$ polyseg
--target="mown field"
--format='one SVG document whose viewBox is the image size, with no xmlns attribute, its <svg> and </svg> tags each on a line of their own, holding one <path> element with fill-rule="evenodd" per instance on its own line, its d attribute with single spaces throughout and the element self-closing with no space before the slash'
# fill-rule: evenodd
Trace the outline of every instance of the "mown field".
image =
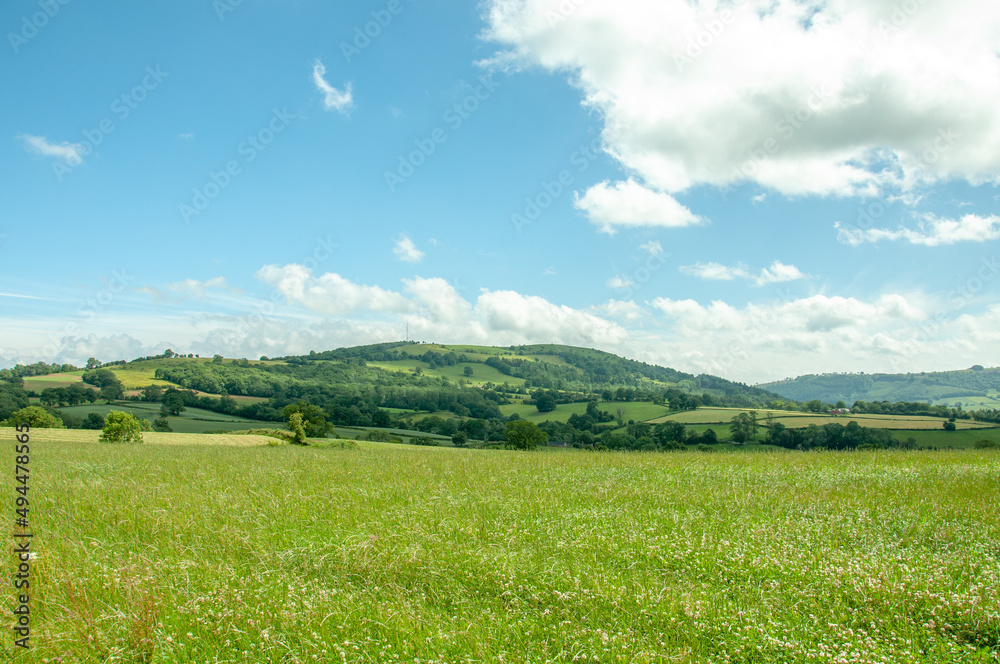
<svg viewBox="0 0 1000 664">
<path fill-rule="evenodd" d="M 354 450 L 258 446 L 102 445 L 60 431 L 58 440 L 39 435 L 32 451 L 32 526 L 37 557 L 33 569 L 33 652 L 14 654 L 9 633 L 0 649 L 15 662 L 284 662 L 996 662 L 1000 656 L 1000 453 L 983 451 L 885 453 L 621 454 L 570 451 L 523 453 L 365 444 Z M 13 589 L 4 583 L 3 603 L 13 606 Z"/>
</svg>

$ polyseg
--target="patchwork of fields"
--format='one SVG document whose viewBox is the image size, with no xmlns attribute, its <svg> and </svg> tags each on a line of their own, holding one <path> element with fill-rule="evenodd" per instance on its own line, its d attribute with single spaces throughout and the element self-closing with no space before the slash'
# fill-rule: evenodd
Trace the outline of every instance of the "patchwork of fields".
<svg viewBox="0 0 1000 664">
<path fill-rule="evenodd" d="M 996 662 L 1000 656 L 1000 549 L 1000 456 L 995 451 L 723 454 L 594 453 L 578 451 L 524 453 L 366 444 L 355 450 L 175 445 L 185 438 L 171 433 L 152 445 L 100 445 L 66 431 L 39 433 L 34 446 L 33 525 L 36 533 L 33 596 L 34 651 L 14 653 L 10 638 L 0 648 L 13 662 L 390 662 L 581 661 L 604 662 Z M 3 584 L 2 602 L 14 605 L 11 584 Z"/>
</svg>

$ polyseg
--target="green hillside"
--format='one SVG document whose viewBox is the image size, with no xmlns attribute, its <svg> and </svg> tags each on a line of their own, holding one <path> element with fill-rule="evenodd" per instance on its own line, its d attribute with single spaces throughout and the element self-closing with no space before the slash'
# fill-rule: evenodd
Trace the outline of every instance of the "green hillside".
<svg viewBox="0 0 1000 664">
<path fill-rule="evenodd" d="M 975 368 L 957 371 L 899 374 L 835 374 L 807 375 L 792 379 L 762 384 L 757 386 L 797 401 L 817 399 L 826 403 L 844 402 L 849 405 L 857 401 L 928 402 L 936 405 L 961 406 L 967 410 L 1000 408 L 1000 368 Z"/>
</svg>

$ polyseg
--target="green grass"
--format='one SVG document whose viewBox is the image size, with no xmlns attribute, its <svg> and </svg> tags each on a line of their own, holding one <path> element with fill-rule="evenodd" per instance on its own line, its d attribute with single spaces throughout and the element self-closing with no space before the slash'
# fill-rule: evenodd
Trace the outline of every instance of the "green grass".
<svg viewBox="0 0 1000 664">
<path fill-rule="evenodd" d="M 500 406 L 501 411 L 506 418 L 515 413 L 523 419 L 535 422 L 554 421 L 566 422 L 572 414 L 583 415 L 586 411 L 586 403 L 558 404 L 555 411 L 544 413 L 538 413 L 536 406 L 528 404 L 509 404 Z M 624 408 L 624 421 L 633 420 L 640 422 L 662 417 L 670 411 L 666 408 L 647 402 L 599 402 L 597 407 L 616 416 L 619 405 Z"/>
<path fill-rule="evenodd" d="M 252 429 L 273 427 L 276 423 L 245 419 L 234 416 L 195 408 L 186 408 L 180 416 L 168 416 L 167 420 L 173 430 L 179 433 L 203 433 L 207 431 Z M 154 403 L 123 401 L 109 405 L 102 403 L 88 405 L 58 408 L 57 412 L 69 413 L 85 418 L 90 412 L 96 412 L 106 417 L 111 410 L 128 412 L 138 417 L 152 421 L 160 417 L 160 404 Z"/>
<path fill-rule="evenodd" d="M 368 366 L 396 372 L 412 373 L 414 369 L 419 367 L 424 375 L 436 378 L 446 378 L 457 383 L 460 379 L 475 385 L 480 385 L 489 382 L 500 384 L 506 383 L 512 386 L 520 386 L 524 384 L 524 379 L 508 376 L 494 368 L 483 364 L 473 363 L 463 363 L 435 368 L 431 368 L 429 364 L 415 359 L 406 360 L 375 362 L 367 362 Z M 467 378 L 464 374 L 464 369 L 467 365 L 473 368 L 473 376 Z"/>
<path fill-rule="evenodd" d="M 776 420 L 789 428 L 803 428 L 813 424 L 820 426 L 831 423 L 837 423 L 845 425 L 851 421 L 857 421 L 861 426 L 897 430 L 940 430 L 945 419 L 934 417 L 886 415 L 874 414 L 851 414 L 836 416 L 795 411 L 757 409 L 758 421 L 764 424 L 766 415 L 771 412 Z M 659 423 L 669 419 L 688 424 L 719 424 L 727 427 L 734 416 L 750 409 L 726 408 L 700 408 L 693 411 L 686 411 L 655 419 L 651 423 Z M 988 423 L 976 422 L 968 420 L 960 420 L 955 423 L 959 429 L 985 429 L 994 426 Z"/>
<path fill-rule="evenodd" d="M 82 382 L 82 376 L 83 370 L 78 371 L 52 374 L 24 378 L 24 389 L 27 391 L 33 391 L 39 393 L 43 390 L 49 388 L 56 388 L 67 387 L 72 384 Z"/>
<path fill-rule="evenodd" d="M 366 444 L 351 450 L 259 446 L 112 445 L 47 439 L 40 432 L 32 449 L 33 651 L 15 654 L 10 633 L 0 648 L 13 662 L 496 662 L 920 662 L 995 662 L 1000 650 L 1000 521 L 1000 453 L 965 451 L 926 453 L 613 454 L 564 451 L 537 454 Z M 5 583 L 0 600 L 13 607 L 13 588 Z"/>
</svg>

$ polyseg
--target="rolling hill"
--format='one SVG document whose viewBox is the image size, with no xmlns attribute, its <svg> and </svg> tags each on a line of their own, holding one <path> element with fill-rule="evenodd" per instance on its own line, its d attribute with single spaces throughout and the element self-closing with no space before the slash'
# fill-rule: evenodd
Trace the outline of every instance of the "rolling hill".
<svg viewBox="0 0 1000 664">
<path fill-rule="evenodd" d="M 857 401 L 890 401 L 929 402 L 935 405 L 961 406 L 967 410 L 1000 408 L 1000 368 L 984 368 L 976 366 L 967 370 L 900 374 L 835 374 L 807 375 L 792 379 L 762 384 L 757 386 L 797 401 L 821 400 L 825 403 L 845 402 L 848 406 Z"/>
</svg>

